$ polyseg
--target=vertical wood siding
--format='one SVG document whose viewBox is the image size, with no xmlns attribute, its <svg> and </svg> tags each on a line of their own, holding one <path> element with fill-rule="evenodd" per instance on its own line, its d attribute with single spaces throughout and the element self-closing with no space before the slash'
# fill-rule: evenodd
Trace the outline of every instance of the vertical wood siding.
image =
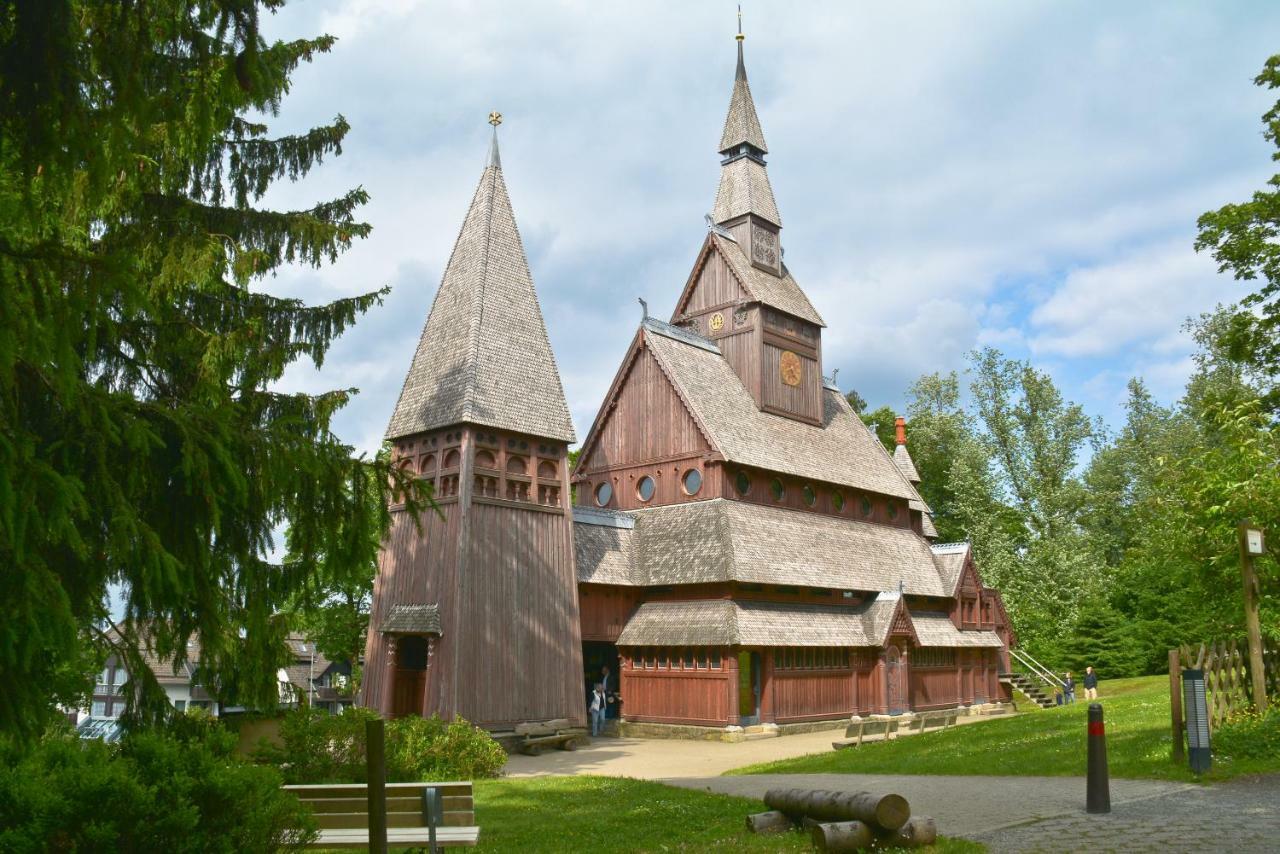
<svg viewBox="0 0 1280 854">
<path fill-rule="evenodd" d="M 691 673 L 665 673 L 624 668 L 621 685 L 627 719 L 642 722 L 661 722 L 713 726 L 727 726 L 729 721 L 732 687 L 726 684 L 729 678 L 729 670 Z"/>
<path fill-rule="evenodd" d="M 957 695 L 956 668 L 928 668 L 912 667 L 910 673 L 910 699 L 912 710 L 923 710 L 954 707 L 961 704 L 961 697 Z"/>
<path fill-rule="evenodd" d="M 760 379 L 761 372 L 760 359 L 761 353 L 758 330 L 754 328 L 748 328 L 744 331 L 722 337 L 716 340 L 724 357 L 750 393 L 757 406 L 761 406 L 760 388 L 761 384 Z M 757 313 L 752 309 L 752 315 Z"/>
<path fill-rule="evenodd" d="M 643 592 L 632 588 L 612 587 L 601 585 L 579 585 L 579 604 L 581 615 L 583 641 L 594 641 L 615 642 L 630 616 L 635 610 Z"/>
<path fill-rule="evenodd" d="M 770 343 L 764 343 L 763 350 L 760 405 L 819 422 L 823 416 L 821 367 L 819 362 L 801 353 L 796 353 L 804 373 L 798 386 L 790 386 L 783 382 L 780 367 L 783 348 Z"/>
<path fill-rule="evenodd" d="M 664 459 L 681 455 L 698 455 L 710 449 L 698 427 L 651 353 L 645 347 L 638 355 L 624 380 L 613 407 L 604 416 L 604 422 L 598 429 L 598 438 L 581 472 L 588 474 L 642 461 Z"/>
<path fill-rule="evenodd" d="M 854 709 L 854 691 L 855 671 L 848 669 L 821 671 L 784 671 L 774 669 L 772 678 L 774 719 L 779 723 L 850 716 Z"/>
<path fill-rule="evenodd" d="M 678 306 L 677 314 L 698 314 L 706 309 L 747 299 L 747 295 L 717 249 L 712 249 L 703 265 L 691 290 L 682 304 Z"/>
</svg>

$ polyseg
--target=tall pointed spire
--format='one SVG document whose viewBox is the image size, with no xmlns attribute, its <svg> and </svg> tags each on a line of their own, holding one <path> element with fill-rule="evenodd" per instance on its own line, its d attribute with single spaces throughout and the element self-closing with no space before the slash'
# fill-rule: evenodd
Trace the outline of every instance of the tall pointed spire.
<svg viewBox="0 0 1280 854">
<path fill-rule="evenodd" d="M 714 221 L 721 224 L 750 213 L 770 223 L 775 229 L 781 227 L 781 220 L 765 168 L 764 156 L 768 151 L 747 78 L 743 52 L 744 35 L 741 31 L 741 15 L 739 11 L 739 31 L 737 35 L 737 64 L 729 109 L 726 117 L 719 150 L 722 157 L 722 174 L 713 212 Z"/>
<path fill-rule="evenodd" d="M 502 116 L 495 111 L 489 118 L 495 129 L 486 164 L 437 292 L 386 435 L 393 439 L 456 424 L 471 423 L 569 442 L 575 441 L 574 431 L 503 176 L 495 133 Z"/>
<path fill-rule="evenodd" d="M 743 49 L 745 37 L 741 30 L 741 14 L 739 11 L 739 31 L 735 38 L 737 42 L 737 63 L 733 89 L 719 149 L 722 155 L 728 156 L 751 153 L 759 156 L 768 153 L 763 134 L 751 93 L 745 68 Z M 755 152 L 740 152 L 738 147 L 744 143 L 753 148 Z"/>
</svg>

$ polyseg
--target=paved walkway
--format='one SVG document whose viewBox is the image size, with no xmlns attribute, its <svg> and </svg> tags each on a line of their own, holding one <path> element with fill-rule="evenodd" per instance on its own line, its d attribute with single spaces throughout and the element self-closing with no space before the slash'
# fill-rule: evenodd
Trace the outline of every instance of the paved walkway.
<svg viewBox="0 0 1280 854">
<path fill-rule="evenodd" d="M 803 774 L 799 775 L 754 775 L 692 779 L 665 779 L 667 784 L 759 799 L 771 788 L 792 787 L 901 794 L 908 800 L 913 814 L 933 816 L 941 834 L 977 839 L 1012 824 L 1031 822 L 1051 817 L 1084 813 L 1085 789 L 1084 778 L 830 774 Z M 1190 788 L 1190 784 L 1155 781 L 1113 780 L 1111 791 L 1113 807 L 1118 815 L 1129 805 L 1150 798 L 1175 794 Z M 993 845 L 992 850 L 1021 850 L 1016 848 L 1003 848 Z"/>
<path fill-rule="evenodd" d="M 1238 854 L 1280 851 L 1280 775 L 1273 774 L 1209 786 L 1195 786 L 1129 803 L 1116 803 L 1114 784 L 1111 814 L 1089 816 L 1079 807 L 1063 816 L 971 836 L 994 852 L 1161 852 L 1167 854 L 1186 852 L 1226 851 Z"/>
<path fill-rule="evenodd" d="M 599 738 L 587 747 L 574 751 L 551 750 L 538 757 L 511 755 L 504 772 L 513 777 L 592 774 L 654 780 L 672 777 L 709 777 L 750 764 L 831 751 L 831 742 L 844 737 L 842 728 L 733 744 L 720 742 L 665 739 Z"/>
</svg>

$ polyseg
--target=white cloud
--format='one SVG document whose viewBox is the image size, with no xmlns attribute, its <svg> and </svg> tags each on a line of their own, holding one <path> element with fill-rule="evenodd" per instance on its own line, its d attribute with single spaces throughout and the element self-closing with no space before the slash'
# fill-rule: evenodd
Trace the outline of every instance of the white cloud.
<svg viewBox="0 0 1280 854">
<path fill-rule="evenodd" d="M 1126 351 L 1140 344 L 1148 348 L 1158 344 L 1166 353 L 1177 337 L 1170 334 L 1188 318 L 1221 297 L 1226 281 L 1217 275 L 1212 260 L 1194 252 L 1187 237 L 1183 239 L 1146 248 L 1120 259 L 1071 271 L 1053 295 L 1034 309 L 1030 321 L 1036 332 L 1030 343 L 1033 353 L 1072 357 L 1109 355 Z"/>
<path fill-rule="evenodd" d="M 1132 3 L 1080 12 L 1054 4 L 850 4 L 832 1 L 784 7 L 753 2 L 745 8 L 747 66 L 770 150 L 770 174 L 784 221 L 788 264 L 829 324 L 825 362 L 872 401 L 894 403 L 919 372 L 960 368 L 964 352 L 984 342 L 1056 357 L 1069 396 L 1108 361 L 1118 384 L 1139 365 L 1181 359 L 1180 319 L 1233 296 L 1229 282 L 1203 286 L 1178 262 L 1196 215 L 1259 187 L 1271 168 L 1257 124 L 1271 97 L 1248 83 L 1272 50 L 1280 9 Z M 363 214 L 375 232 L 332 268 L 283 272 L 268 288 L 316 302 L 392 284 L 396 293 L 338 343 L 318 376 L 291 370 L 286 386 L 318 388 L 358 384 L 363 392 L 338 419 L 343 436 L 364 448 L 376 447 L 483 163 L 490 108 L 508 116 L 500 132 L 505 173 L 575 421 L 584 434 L 634 332 L 640 295 L 660 314 L 670 310 L 693 261 L 719 177 L 716 152 L 734 63 L 733 3 L 599 4 L 585 0 L 518 4 L 493 0 L 307 0 L 266 21 L 276 37 L 293 38 L 328 30 L 342 37 L 331 54 L 299 69 L 276 128 L 295 131 L 345 114 L 353 127 L 340 158 L 329 160 L 303 182 L 273 188 L 268 203 L 298 208 L 362 184 L 373 197 Z"/>
</svg>

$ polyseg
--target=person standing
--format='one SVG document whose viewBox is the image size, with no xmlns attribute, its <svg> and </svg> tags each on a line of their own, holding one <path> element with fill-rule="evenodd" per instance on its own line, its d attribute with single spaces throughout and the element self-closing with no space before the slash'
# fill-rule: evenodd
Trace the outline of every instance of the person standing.
<svg viewBox="0 0 1280 854">
<path fill-rule="evenodd" d="M 1070 671 L 1066 671 L 1065 678 L 1063 685 L 1064 696 L 1066 704 L 1071 704 L 1075 702 L 1075 683 Z"/>
<path fill-rule="evenodd" d="M 597 682 L 593 691 L 589 707 L 592 737 L 600 736 L 604 727 L 606 704 L 606 696 L 604 692 L 602 683 Z"/>
<path fill-rule="evenodd" d="M 1086 699 L 1091 700 L 1096 700 L 1098 696 L 1097 688 L 1098 678 L 1092 666 L 1087 666 L 1083 680 L 1083 684 L 1085 691 Z"/>
</svg>

